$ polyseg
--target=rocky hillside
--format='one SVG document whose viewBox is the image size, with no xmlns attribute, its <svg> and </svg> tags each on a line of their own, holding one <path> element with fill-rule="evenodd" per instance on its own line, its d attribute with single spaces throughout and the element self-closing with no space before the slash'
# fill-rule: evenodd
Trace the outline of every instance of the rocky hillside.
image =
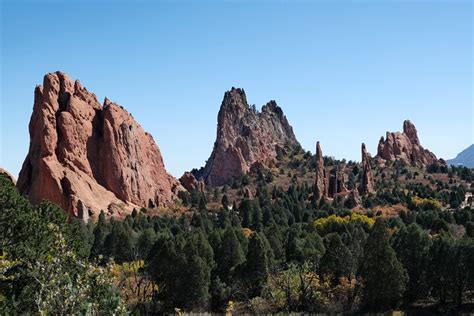
<svg viewBox="0 0 474 316">
<path fill-rule="evenodd" d="M 375 158 L 382 164 L 387 161 L 402 160 L 411 165 L 415 165 L 420 167 L 432 164 L 445 164 L 445 162 L 437 158 L 433 153 L 428 150 L 423 148 L 420 143 L 415 126 L 409 121 L 409 120 L 405 120 L 403 124 L 403 132 L 387 132 L 385 138 L 382 136 L 379 142 L 377 154 Z"/>
<path fill-rule="evenodd" d="M 235 178 L 239 178 L 254 168 L 273 166 L 279 156 L 284 154 L 296 146 L 300 146 L 282 110 L 275 101 L 271 101 L 262 107 L 260 112 L 248 105 L 244 89 L 233 88 L 226 92 L 218 115 L 217 136 L 212 153 L 204 168 L 195 173 L 196 178 L 204 180 L 207 185 L 219 185 L 228 184 Z"/>
<path fill-rule="evenodd" d="M 42 199 L 47 199 L 58 204 L 71 215 L 87 220 L 90 216 L 95 217 L 101 209 L 111 215 L 120 215 L 129 211 L 135 206 L 153 207 L 171 202 L 181 187 L 177 181 L 166 172 L 160 150 L 150 134 L 146 133 L 143 129 L 124 108 L 106 99 L 102 105 L 98 102 L 95 95 L 86 90 L 78 81 L 72 82 L 66 74 L 58 72 L 45 75 L 43 86 L 36 86 L 33 111 L 29 125 L 30 141 L 29 151 L 21 170 L 17 185 L 21 193 L 27 195 L 33 203 L 39 203 Z"/>
</svg>

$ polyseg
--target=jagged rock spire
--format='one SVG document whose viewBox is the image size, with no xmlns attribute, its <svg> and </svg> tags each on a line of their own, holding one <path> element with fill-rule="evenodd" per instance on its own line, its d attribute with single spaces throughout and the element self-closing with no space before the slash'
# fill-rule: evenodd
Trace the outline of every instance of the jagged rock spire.
<svg viewBox="0 0 474 316">
<path fill-rule="evenodd" d="M 361 194 L 366 194 L 370 193 L 374 191 L 374 183 L 372 174 L 370 160 L 371 162 L 371 157 L 369 153 L 367 152 L 366 147 L 364 143 L 362 143 L 361 148 L 362 157 L 361 166 L 362 167 L 361 182 L 360 190 Z"/>
<path fill-rule="evenodd" d="M 377 152 L 376 159 L 380 164 L 383 164 L 387 161 L 402 160 L 411 165 L 421 167 L 432 164 L 445 164 L 443 160 L 438 160 L 434 154 L 421 146 L 417 133 L 417 129 L 409 120 L 405 120 L 403 124 L 403 132 L 386 132 L 386 138 L 382 137 L 379 141 Z"/>
<path fill-rule="evenodd" d="M 322 151 L 320 145 L 319 141 L 317 141 L 316 146 L 316 164 L 315 187 L 315 198 L 317 202 L 322 198 L 327 198 L 328 194 L 328 183 L 326 173 L 324 166 L 324 160 Z"/>
<path fill-rule="evenodd" d="M 273 101 L 268 102 L 259 113 L 253 106 L 249 106 L 246 95 L 243 89 L 233 88 L 225 93 L 218 115 L 217 136 L 212 153 L 204 168 L 194 174 L 197 179 L 204 180 L 206 184 L 214 186 L 228 184 L 246 174 L 254 167 L 272 167 L 276 162 L 278 155 L 294 149 L 296 146 L 300 146 L 281 108 Z"/>
</svg>

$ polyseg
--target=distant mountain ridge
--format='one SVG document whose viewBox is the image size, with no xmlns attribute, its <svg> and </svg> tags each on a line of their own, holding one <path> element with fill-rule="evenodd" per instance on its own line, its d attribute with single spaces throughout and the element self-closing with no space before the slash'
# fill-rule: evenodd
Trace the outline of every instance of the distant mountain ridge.
<svg viewBox="0 0 474 316">
<path fill-rule="evenodd" d="M 460 165 L 465 166 L 470 168 L 474 168 L 474 143 L 467 148 L 461 152 L 453 159 L 447 160 L 448 165 Z"/>
</svg>

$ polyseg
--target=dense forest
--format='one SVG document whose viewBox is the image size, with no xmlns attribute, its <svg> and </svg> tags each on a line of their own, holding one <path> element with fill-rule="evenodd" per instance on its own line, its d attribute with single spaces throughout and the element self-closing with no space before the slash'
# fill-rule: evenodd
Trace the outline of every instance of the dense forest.
<svg viewBox="0 0 474 316">
<path fill-rule="evenodd" d="M 103 212 L 96 222 L 85 223 L 69 217 L 58 207 L 48 202 L 33 206 L 20 195 L 10 180 L 0 175 L 0 314 L 70 314 L 74 313 L 103 314 L 153 314 L 184 311 L 210 311 L 222 313 L 268 313 L 285 312 L 330 313 L 378 312 L 399 309 L 407 311 L 449 312 L 474 311 L 474 210 L 460 207 L 465 193 L 462 186 L 456 186 L 447 194 L 443 184 L 439 191 L 425 185 L 389 186 L 388 179 L 377 184 L 378 192 L 363 199 L 364 206 L 373 211 L 351 212 L 353 201 L 335 199 L 331 204 L 312 200 L 313 187 L 304 183 L 293 182 L 286 190 L 272 185 L 272 177 L 261 175 L 238 180 L 235 189 L 250 182 L 256 187 L 255 197 L 232 198 L 231 187 L 219 187 L 205 194 L 196 191 L 181 194 L 182 205 L 189 211 L 172 215 L 156 215 L 145 209 L 135 210 L 123 219 L 107 219 Z M 396 203 L 406 204 L 407 209 L 394 216 L 383 216 L 376 206 Z M 466 168 L 451 168 L 447 170 L 427 170 L 432 173 L 449 172 L 473 182 L 472 171 Z M 453 208 L 441 207 L 444 203 L 452 203 Z"/>
</svg>

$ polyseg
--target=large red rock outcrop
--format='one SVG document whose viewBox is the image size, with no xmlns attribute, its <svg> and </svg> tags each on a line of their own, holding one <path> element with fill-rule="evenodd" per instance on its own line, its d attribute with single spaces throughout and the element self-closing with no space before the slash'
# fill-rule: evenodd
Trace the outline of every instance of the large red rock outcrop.
<svg viewBox="0 0 474 316">
<path fill-rule="evenodd" d="M 378 146 L 377 154 L 375 158 L 378 162 L 382 164 L 386 161 L 393 161 L 398 159 L 402 160 L 411 165 L 419 166 L 420 167 L 432 164 L 445 164 L 443 160 L 438 160 L 434 154 L 428 150 L 423 148 L 420 143 L 415 126 L 408 120 L 405 120 L 403 124 L 403 132 L 387 132 L 385 139 L 381 136 Z"/>
<path fill-rule="evenodd" d="M 264 167 L 270 167 L 276 162 L 278 153 L 290 150 L 299 145 L 292 130 L 281 108 L 273 100 L 267 103 L 260 112 L 248 105 L 244 89 L 233 88 L 226 92 L 218 115 L 217 138 L 211 155 L 204 168 L 194 174 L 199 179 L 203 179 L 208 185 L 222 185 L 230 183 L 235 178 L 239 178 L 250 171 L 253 166 Z"/>
<path fill-rule="evenodd" d="M 371 167 L 371 157 L 369 153 L 367 152 L 366 147 L 364 143 L 362 143 L 361 148 L 362 159 L 361 164 L 362 173 L 361 174 L 361 183 L 360 190 L 361 194 L 367 194 L 375 191 L 373 177 Z"/>
<path fill-rule="evenodd" d="M 29 126 L 30 138 L 30 148 L 19 176 L 17 188 L 34 203 L 47 199 L 60 205 L 70 214 L 87 220 L 88 216 L 96 216 L 101 209 L 112 215 L 119 215 L 126 212 L 135 206 L 152 207 L 172 202 L 178 189 L 182 189 L 177 180 L 166 172 L 161 154 L 151 135 L 145 132 L 129 113 L 120 106 L 106 99 L 102 106 L 97 100 L 95 95 L 89 92 L 78 81 L 72 82 L 65 73 L 57 72 L 45 75 L 43 86 L 36 86 L 34 106 Z"/>
</svg>

